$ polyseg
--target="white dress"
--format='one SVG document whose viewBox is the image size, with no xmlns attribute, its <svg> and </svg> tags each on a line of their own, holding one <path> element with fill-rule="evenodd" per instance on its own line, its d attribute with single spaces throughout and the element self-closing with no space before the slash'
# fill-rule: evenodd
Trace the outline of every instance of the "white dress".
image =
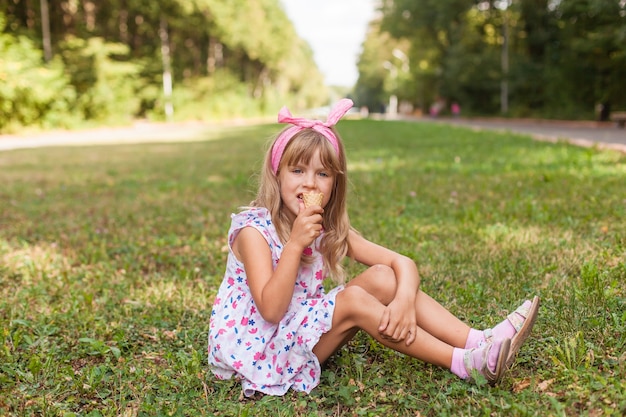
<svg viewBox="0 0 626 417">
<path fill-rule="evenodd" d="M 331 329 L 336 294 L 344 288 L 339 286 L 326 293 L 323 286 L 322 256 L 316 249 L 320 236 L 313 247 L 304 251 L 315 258 L 312 264 L 300 266 L 292 298 L 286 314 L 278 324 L 269 323 L 262 318 L 251 295 L 243 265 L 232 252 L 232 242 L 243 227 L 254 227 L 264 236 L 271 250 L 273 267 L 277 267 L 283 248 L 266 208 L 251 208 L 232 216 L 232 221 L 228 236 L 229 252 L 225 276 L 215 299 L 210 320 L 208 355 L 210 368 L 218 379 L 227 379 L 233 377 L 240 378 L 245 395 L 250 396 L 257 391 L 272 395 L 283 395 L 290 388 L 308 393 L 319 384 L 321 371 L 319 362 L 312 350 L 322 335 Z"/>
</svg>

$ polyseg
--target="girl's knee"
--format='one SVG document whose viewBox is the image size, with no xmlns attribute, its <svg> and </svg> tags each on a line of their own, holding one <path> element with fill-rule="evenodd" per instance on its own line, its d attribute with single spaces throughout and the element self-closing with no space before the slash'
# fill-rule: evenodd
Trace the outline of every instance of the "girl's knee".
<svg viewBox="0 0 626 417">
<path fill-rule="evenodd" d="M 369 270 L 375 277 L 378 281 L 385 282 L 392 280 L 395 282 L 395 274 L 392 268 L 386 265 L 380 264 L 375 264 L 370 267 Z"/>
<path fill-rule="evenodd" d="M 337 296 L 337 307 L 341 307 L 343 311 L 345 311 L 346 315 L 350 317 L 360 314 L 363 309 L 366 309 L 374 303 L 378 304 L 379 300 L 364 288 L 354 285 L 356 286 L 349 286 L 343 289 Z"/>
<path fill-rule="evenodd" d="M 386 305 L 390 303 L 395 295 L 396 291 L 396 279 L 394 270 L 391 267 L 381 264 L 370 266 L 369 271 L 372 275 L 370 282 L 371 288 L 368 289 L 370 293 L 378 298 L 380 302 Z"/>
<path fill-rule="evenodd" d="M 335 327 L 335 320 L 337 320 L 337 324 L 341 323 L 351 328 L 355 327 L 362 328 L 363 323 L 377 321 L 382 313 L 384 306 L 377 297 L 373 295 L 367 290 L 359 286 L 348 286 L 337 295 L 335 313 L 333 320 L 333 327 Z"/>
<path fill-rule="evenodd" d="M 366 300 L 373 297 L 368 291 L 363 288 L 359 286 L 355 285 L 356 286 L 349 286 L 339 293 L 344 300 L 349 303 L 353 304 L 357 304 Z"/>
</svg>

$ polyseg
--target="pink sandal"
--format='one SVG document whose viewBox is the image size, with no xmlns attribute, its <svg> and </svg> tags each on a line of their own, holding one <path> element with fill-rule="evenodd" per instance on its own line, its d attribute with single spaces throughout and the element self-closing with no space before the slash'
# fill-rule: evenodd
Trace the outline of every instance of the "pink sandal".
<svg viewBox="0 0 626 417">
<path fill-rule="evenodd" d="M 466 350 L 464 357 L 464 365 L 470 376 L 467 380 L 472 381 L 471 374 L 471 370 L 475 369 L 485 377 L 490 386 L 495 386 L 502 378 L 507 368 L 506 365 L 506 361 L 510 354 L 511 339 L 502 339 L 496 365 L 494 372 L 490 370 L 488 364 L 488 356 L 490 351 L 493 346 L 493 343 L 489 343 L 486 348 L 477 348 Z M 480 368 L 477 369 L 473 367 L 471 356 L 476 349 L 483 349 Z"/>
<path fill-rule="evenodd" d="M 511 340 L 511 344 L 506 363 L 506 368 L 509 368 L 513 363 L 518 352 L 523 344 L 530 334 L 537 317 L 540 303 L 539 297 L 535 296 L 532 301 L 530 307 L 521 306 L 507 316 L 508 319 L 515 329 L 516 333 Z M 484 331 L 486 341 L 491 343 L 492 339 L 491 328 Z"/>
</svg>

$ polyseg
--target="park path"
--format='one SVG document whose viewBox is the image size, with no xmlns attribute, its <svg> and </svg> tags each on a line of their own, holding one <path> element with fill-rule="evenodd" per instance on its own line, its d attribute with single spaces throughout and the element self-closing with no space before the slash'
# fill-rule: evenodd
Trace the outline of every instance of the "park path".
<svg viewBox="0 0 626 417">
<path fill-rule="evenodd" d="M 559 141 L 565 141 L 582 147 L 596 147 L 616 150 L 626 153 L 626 129 L 618 128 L 615 123 L 607 122 L 583 121 L 559 121 L 535 119 L 510 119 L 488 118 L 453 118 L 439 119 L 423 118 L 418 120 L 463 126 L 478 130 L 486 129 L 524 134 L 529 135 L 536 139 L 554 142 Z"/>
<path fill-rule="evenodd" d="M 0 135 L 0 151 L 53 146 L 71 146 L 104 145 L 176 141 L 200 141 L 206 139 L 206 135 L 219 126 L 235 126 L 274 121 L 267 119 L 237 120 L 219 123 L 190 122 L 172 123 L 137 122 L 130 126 L 122 127 L 105 127 L 74 131 L 54 131 L 31 134 L 11 135 Z M 418 123 L 441 123 L 466 127 L 478 130 L 488 130 L 505 131 L 529 135 L 539 140 L 553 141 L 566 141 L 579 146 L 611 149 L 626 153 L 626 129 L 620 129 L 614 123 L 598 122 L 586 122 L 556 121 L 525 119 L 469 118 L 403 118 Z"/>
<path fill-rule="evenodd" d="M 267 119 L 242 119 L 215 123 L 197 122 L 163 123 L 138 121 L 129 126 L 117 127 L 101 127 L 92 129 L 76 130 L 58 130 L 28 134 L 8 135 L 0 135 L 0 151 L 56 146 L 82 146 L 169 142 L 173 141 L 184 142 L 202 141 L 218 128 L 226 126 L 243 126 L 258 123 L 267 122 Z"/>
</svg>

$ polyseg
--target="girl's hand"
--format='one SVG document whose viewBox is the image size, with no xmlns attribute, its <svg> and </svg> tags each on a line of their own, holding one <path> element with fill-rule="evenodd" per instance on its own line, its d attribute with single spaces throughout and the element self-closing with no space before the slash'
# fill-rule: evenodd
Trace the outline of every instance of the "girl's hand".
<svg viewBox="0 0 626 417">
<path fill-rule="evenodd" d="M 414 301 L 400 299 L 396 298 L 384 310 L 378 329 L 382 337 L 396 343 L 404 340 L 407 346 L 414 342 L 416 337 L 417 331 L 415 305 Z"/>
<path fill-rule="evenodd" d="M 299 213 L 292 226 L 289 241 L 300 246 L 303 250 L 311 244 L 316 238 L 320 236 L 322 229 L 322 215 L 324 211 L 320 206 L 313 206 L 306 208 L 301 200 Z"/>
</svg>

